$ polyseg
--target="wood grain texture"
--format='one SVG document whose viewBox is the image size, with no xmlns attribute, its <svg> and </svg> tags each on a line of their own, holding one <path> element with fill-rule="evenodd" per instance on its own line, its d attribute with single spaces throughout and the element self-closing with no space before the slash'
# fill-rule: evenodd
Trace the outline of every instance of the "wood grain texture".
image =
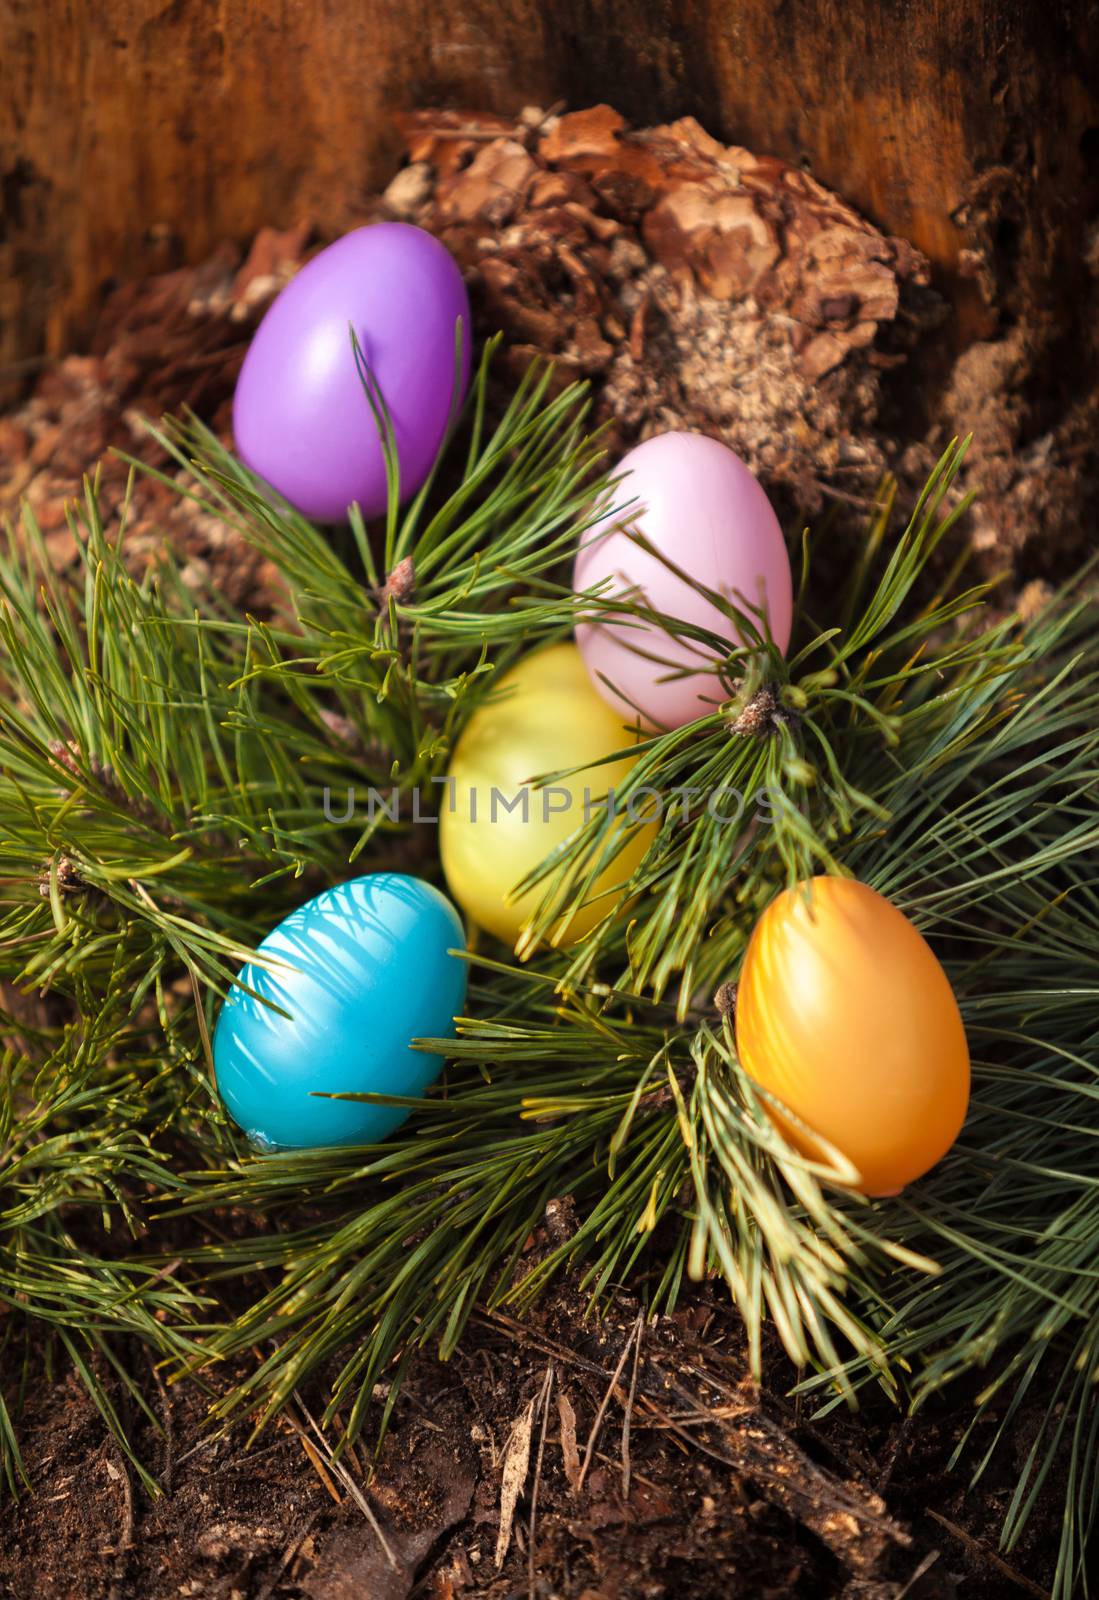
<svg viewBox="0 0 1099 1600">
<path fill-rule="evenodd" d="M 1095 65 L 1099 7 L 1083 0 L 1039 6 L 1032 0 L 934 0 L 901 6 L 871 0 L 351 0 L 5 0 L 0 15 L 0 367 L 72 343 L 107 284 L 203 256 L 225 237 L 242 241 L 264 222 L 288 224 L 306 215 L 335 228 L 356 197 L 386 179 L 400 155 L 392 111 L 419 104 L 467 105 L 512 113 L 525 103 L 611 101 L 639 126 L 691 113 L 720 137 L 804 163 L 887 231 L 908 237 L 927 254 L 959 309 L 962 332 L 977 336 L 1023 305 L 1051 307 L 1081 269 L 1080 231 L 1099 202 L 1095 174 L 1099 128 Z"/>
</svg>

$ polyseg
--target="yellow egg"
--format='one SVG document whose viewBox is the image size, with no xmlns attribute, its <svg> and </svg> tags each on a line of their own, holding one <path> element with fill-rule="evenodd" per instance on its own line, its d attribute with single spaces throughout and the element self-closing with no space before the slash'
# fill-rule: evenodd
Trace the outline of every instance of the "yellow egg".
<svg viewBox="0 0 1099 1600">
<path fill-rule="evenodd" d="M 735 1028 L 739 1059 L 750 1077 L 778 1098 L 800 1121 L 794 1122 L 767 1108 L 791 1144 L 813 1159 L 828 1159 L 812 1132 L 823 1136 L 852 1162 L 862 1177 L 858 1187 L 870 1195 L 894 1194 L 932 1167 L 954 1143 L 966 1115 L 970 1082 L 969 1051 L 956 999 L 940 963 L 916 928 L 892 903 L 864 884 L 836 877 L 816 877 L 776 897 L 753 930 L 737 990 Z"/>
<path fill-rule="evenodd" d="M 439 807 L 441 860 L 452 895 L 472 919 L 507 943 L 515 943 L 549 887 L 546 879 L 517 898 L 515 887 L 588 819 L 602 815 L 608 791 L 620 786 L 637 757 L 632 754 L 593 769 L 590 764 L 637 741 L 637 736 L 593 688 L 575 645 L 562 644 L 535 651 L 506 673 L 488 700 L 472 715 L 455 748 L 448 775 L 452 782 Z M 655 828 L 650 824 L 634 829 L 621 850 L 598 877 L 578 911 L 556 923 L 551 942 L 564 945 L 578 941 L 617 904 L 618 893 L 644 855 Z M 530 786 L 536 778 L 574 767 L 582 769 L 543 791 Z M 627 826 L 625 802 L 618 803 L 619 827 Z"/>
</svg>

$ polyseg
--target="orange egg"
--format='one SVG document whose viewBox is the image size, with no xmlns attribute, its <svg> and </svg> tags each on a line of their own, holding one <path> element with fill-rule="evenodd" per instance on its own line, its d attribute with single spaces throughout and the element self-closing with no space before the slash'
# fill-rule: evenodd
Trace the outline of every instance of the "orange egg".
<svg viewBox="0 0 1099 1600">
<path fill-rule="evenodd" d="M 952 1145 L 962 1127 L 968 1104 L 970 1076 L 968 1046 L 956 999 L 940 963 L 916 928 L 891 902 L 863 883 L 820 875 L 780 894 L 762 915 L 751 936 L 737 990 L 735 1028 L 739 1059 L 748 1075 L 795 1113 L 798 1123 L 766 1107 L 788 1140 L 811 1159 L 829 1159 L 812 1132 L 824 1137 L 859 1169 L 862 1191 L 877 1196 L 896 1193 L 934 1165 Z"/>
</svg>

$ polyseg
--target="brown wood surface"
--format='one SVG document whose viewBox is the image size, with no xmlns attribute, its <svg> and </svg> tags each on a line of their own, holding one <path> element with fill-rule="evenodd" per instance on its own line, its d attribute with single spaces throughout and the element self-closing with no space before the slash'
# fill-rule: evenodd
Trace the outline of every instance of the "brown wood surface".
<svg viewBox="0 0 1099 1600">
<path fill-rule="evenodd" d="M 243 241 L 260 225 L 309 217 L 330 226 L 354 195 L 385 181 L 401 154 L 391 120 L 393 109 L 427 103 L 512 111 L 527 103 L 610 101 L 640 126 L 689 112 L 722 138 L 805 163 L 883 228 L 908 237 L 929 256 L 958 309 L 963 337 L 990 331 L 997 317 L 1059 315 L 1082 271 L 1084 229 L 1098 205 L 1099 121 L 1095 66 L 1099 6 L 1079 0 L 1042 4 L 1035 0 L 637 0 L 0 0 L 0 378 L 12 379 L 12 364 L 78 340 L 105 285 L 205 255 L 223 238 Z"/>
</svg>

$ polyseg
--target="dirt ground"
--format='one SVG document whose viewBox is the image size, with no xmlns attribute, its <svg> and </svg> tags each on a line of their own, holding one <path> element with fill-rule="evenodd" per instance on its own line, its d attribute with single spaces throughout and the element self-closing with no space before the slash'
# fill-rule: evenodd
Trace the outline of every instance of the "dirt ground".
<svg viewBox="0 0 1099 1600">
<path fill-rule="evenodd" d="M 206 1400 L 195 1386 L 147 1389 L 163 1433 L 130 1417 L 143 1458 L 166 1488 L 157 1501 L 144 1495 L 75 1376 L 41 1387 L 26 1418 L 27 1463 L 38 1493 L 0 1512 L 0 1592 L 17 1600 L 207 1597 L 211 1600 L 404 1600 L 408 1597 L 567 1600 L 728 1600 L 732 1597 L 867 1600 L 974 1600 L 1042 1593 L 1060 1513 L 1054 1494 L 1037 1512 L 1009 1566 L 995 1552 L 995 1534 L 1013 1485 L 1012 1451 L 974 1493 L 945 1464 L 968 1411 L 960 1394 L 907 1423 L 884 1401 L 816 1423 L 780 1395 L 794 1376 L 774 1351 L 763 1393 L 748 1380 L 738 1320 L 719 1291 L 699 1287 L 673 1317 L 638 1326 L 638 1304 L 624 1292 L 604 1320 L 585 1318 L 583 1301 L 565 1284 L 521 1325 L 501 1313 L 478 1318 L 458 1355 L 445 1366 L 425 1355 L 411 1370 L 376 1464 L 361 1449 L 334 1466 L 305 1400 L 248 1447 L 246 1425 L 216 1439 L 203 1424 Z"/>
<path fill-rule="evenodd" d="M 166 1492 L 151 1500 L 114 1446 L 76 1377 L 34 1374 L 21 1434 L 35 1494 L 0 1506 L 0 1593 L 15 1599 L 221 1597 L 225 1600 L 447 1600 L 461 1595 L 572 1600 L 727 1600 L 734 1596 L 888 1600 L 1045 1594 L 1061 1513 L 1053 1481 L 1008 1564 L 996 1554 L 996 1536 L 1031 1435 L 1025 1413 L 975 1490 L 947 1462 L 969 1418 L 970 1396 L 956 1389 L 911 1421 L 871 1395 L 857 1417 L 839 1411 L 818 1424 L 784 1398 L 795 1376 L 774 1350 L 762 1393 L 748 1383 L 739 1322 L 716 1286 L 692 1288 L 674 1318 L 640 1326 L 637 1303 L 624 1288 L 604 1321 L 588 1318 L 573 1286 L 562 1284 L 522 1326 L 501 1315 L 479 1317 L 457 1357 L 445 1366 L 424 1354 L 411 1369 L 373 1473 L 362 1449 L 336 1464 L 303 1401 L 249 1445 L 246 1425 L 215 1439 L 203 1425 L 209 1395 L 148 1373 L 147 1398 L 163 1432 L 130 1416 L 140 1454 Z M 407 120 L 411 161 L 384 196 L 348 204 L 318 224 L 263 231 L 252 245 L 111 293 L 86 351 L 42 370 L 25 400 L 0 421 L 0 511 L 28 497 L 59 567 L 77 554 L 64 510 L 80 479 L 103 456 L 101 495 L 110 514 L 121 506 L 128 470 L 111 449 L 163 461 L 141 420 L 190 405 L 227 436 L 232 385 L 257 316 L 310 250 L 343 227 L 377 216 L 406 217 L 440 232 L 468 274 L 478 333 L 504 329 L 500 391 L 534 353 L 554 354 L 565 376 L 589 376 L 613 448 L 668 426 L 702 427 L 727 439 L 753 466 L 785 515 L 851 533 L 886 467 L 912 490 L 954 430 L 976 433 L 966 483 L 984 496 L 966 527 L 978 568 L 1009 572 L 1001 603 L 1026 608 L 1080 559 L 1094 528 L 1097 400 L 1078 361 L 1057 363 L 1054 337 L 1018 312 L 985 344 L 954 352 L 947 307 L 914 250 L 882 236 L 801 172 L 716 146 L 692 123 L 636 135 L 603 107 L 569 119 L 531 112 L 515 123 L 437 113 Z M 140 566 L 168 540 L 190 570 L 256 610 L 277 603 L 270 572 L 230 531 L 151 479 L 137 483 L 128 546 Z"/>
</svg>

